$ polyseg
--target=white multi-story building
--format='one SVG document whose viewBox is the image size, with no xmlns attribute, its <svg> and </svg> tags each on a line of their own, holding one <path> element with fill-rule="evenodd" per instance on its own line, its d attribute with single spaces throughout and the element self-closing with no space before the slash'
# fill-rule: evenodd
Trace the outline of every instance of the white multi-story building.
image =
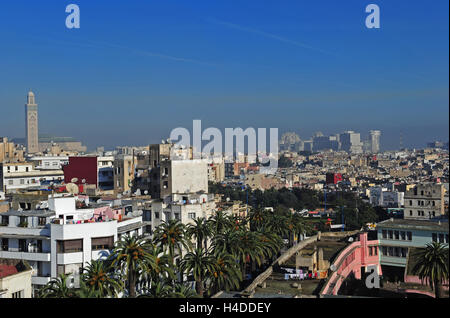
<svg viewBox="0 0 450 318">
<path fill-rule="evenodd" d="M 61 170 L 64 165 L 68 164 L 69 160 L 70 159 L 66 156 L 35 156 L 28 158 L 28 161 L 36 163 L 35 164 L 35 169 L 38 170 Z"/>
<path fill-rule="evenodd" d="M 60 182 L 64 180 L 64 172 L 61 170 L 36 170 L 33 163 L 0 163 L 0 189 L 6 192 L 22 189 L 33 188 L 39 188 L 43 184 L 47 184 L 50 182 Z"/>
<path fill-rule="evenodd" d="M 77 197 L 68 196 L 66 197 L 50 197 L 48 201 L 48 209 L 33 211 L 11 211 L 1 214 L 0 229 L 0 258 L 26 260 L 33 269 L 32 284 L 35 289 L 41 287 L 60 274 L 69 274 L 76 282 L 81 269 L 93 260 L 104 259 L 109 255 L 115 241 L 125 234 L 136 235 L 142 235 L 142 217 L 128 217 L 116 219 L 94 213 L 95 208 L 76 209 L 76 203 Z"/>
</svg>

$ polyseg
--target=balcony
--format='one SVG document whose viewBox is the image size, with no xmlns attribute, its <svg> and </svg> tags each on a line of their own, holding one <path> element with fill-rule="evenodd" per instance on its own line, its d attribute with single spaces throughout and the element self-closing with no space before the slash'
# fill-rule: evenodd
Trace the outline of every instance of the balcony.
<svg viewBox="0 0 450 318">
<path fill-rule="evenodd" d="M 31 261 L 39 261 L 50 262 L 51 260 L 51 256 L 50 252 L 46 253 L 30 252 L 8 251 L 0 251 L 0 258 L 13 259 L 21 259 Z"/>
<path fill-rule="evenodd" d="M 49 281 L 50 283 L 51 278 L 50 276 L 32 276 L 32 277 L 31 281 L 33 285 L 46 285 Z"/>
</svg>

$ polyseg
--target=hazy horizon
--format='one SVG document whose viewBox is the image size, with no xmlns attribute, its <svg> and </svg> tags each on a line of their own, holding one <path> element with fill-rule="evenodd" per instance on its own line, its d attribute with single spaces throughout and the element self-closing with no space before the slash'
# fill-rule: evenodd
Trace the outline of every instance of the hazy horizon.
<svg viewBox="0 0 450 318">
<path fill-rule="evenodd" d="M 148 145 L 168 138 L 171 130 L 177 127 L 192 129 L 192 120 L 201 119 L 203 128 L 279 128 L 279 135 L 292 130 L 307 140 L 316 130 L 328 135 L 350 130 L 360 132 L 363 141 L 370 130 L 382 130 L 381 145 L 384 150 L 398 149 L 402 133 L 404 148 L 423 148 L 428 141 L 448 141 L 449 123 L 449 54 L 448 1 L 395 1 L 377 0 L 381 13 L 381 29 L 368 29 L 364 26 L 366 1 L 350 0 L 343 3 L 329 0 L 311 1 L 285 1 L 282 5 L 275 1 L 197 1 L 193 3 L 178 2 L 138 1 L 117 2 L 76 0 L 81 10 L 81 29 L 71 31 L 65 27 L 65 3 L 56 4 L 52 1 L 18 1 L 2 1 L 0 8 L 0 33 L 3 45 L 0 54 L 0 105 L 2 112 L 0 120 L 0 135 L 18 139 L 25 135 L 24 106 L 29 89 L 35 93 L 39 112 L 39 132 L 59 136 L 69 136 L 81 140 L 90 150 L 102 145 L 107 149 L 127 145 Z"/>
</svg>

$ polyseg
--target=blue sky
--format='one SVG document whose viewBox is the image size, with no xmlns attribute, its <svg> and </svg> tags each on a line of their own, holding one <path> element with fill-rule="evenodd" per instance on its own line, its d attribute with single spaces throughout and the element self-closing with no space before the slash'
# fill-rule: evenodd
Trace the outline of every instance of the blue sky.
<svg viewBox="0 0 450 318">
<path fill-rule="evenodd" d="M 143 145 L 166 139 L 173 128 L 180 127 L 192 128 L 192 119 L 201 119 L 204 127 L 277 127 L 281 131 L 296 131 L 303 139 L 318 131 L 329 134 L 351 129 L 366 135 L 371 128 L 383 130 L 382 143 L 385 149 L 398 148 L 400 132 L 405 145 L 419 147 L 432 140 L 448 140 L 449 82 L 449 4 L 447 0 L 424 1 L 382 0 L 253 1 L 248 0 L 144 1 L 56 0 L 52 1 L 6 0 L 0 2 L 0 136 L 24 137 L 24 103 L 28 90 L 34 90 L 39 106 L 39 132 L 79 138 L 88 146 Z M 81 10 L 81 29 L 71 31 L 65 27 L 65 6 L 71 3 L 78 4 Z M 381 29 L 365 28 L 365 6 L 371 3 L 379 4 L 381 12 Z"/>
</svg>

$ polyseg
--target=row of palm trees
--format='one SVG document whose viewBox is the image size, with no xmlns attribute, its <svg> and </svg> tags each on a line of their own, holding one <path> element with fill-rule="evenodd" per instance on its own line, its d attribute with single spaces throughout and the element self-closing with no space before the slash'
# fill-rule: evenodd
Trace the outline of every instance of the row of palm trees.
<svg viewBox="0 0 450 318">
<path fill-rule="evenodd" d="M 110 256 L 105 260 L 92 261 L 80 274 L 80 286 L 76 289 L 67 287 L 67 276 L 62 275 L 48 284 L 39 291 L 38 297 L 116 297 L 120 296 L 137 297 L 200 297 L 209 296 L 220 290 L 235 290 L 241 287 L 249 270 L 257 269 L 276 258 L 284 244 L 282 240 L 287 238 L 292 245 L 294 237 L 308 230 L 302 218 L 295 215 L 278 215 L 267 211 L 256 210 L 247 217 L 231 216 L 219 211 L 209 218 L 196 218 L 191 224 L 185 225 L 176 220 L 165 221 L 155 229 L 152 237 L 125 236 L 115 244 Z M 195 291 L 191 288 L 190 281 L 195 281 Z"/>
</svg>

